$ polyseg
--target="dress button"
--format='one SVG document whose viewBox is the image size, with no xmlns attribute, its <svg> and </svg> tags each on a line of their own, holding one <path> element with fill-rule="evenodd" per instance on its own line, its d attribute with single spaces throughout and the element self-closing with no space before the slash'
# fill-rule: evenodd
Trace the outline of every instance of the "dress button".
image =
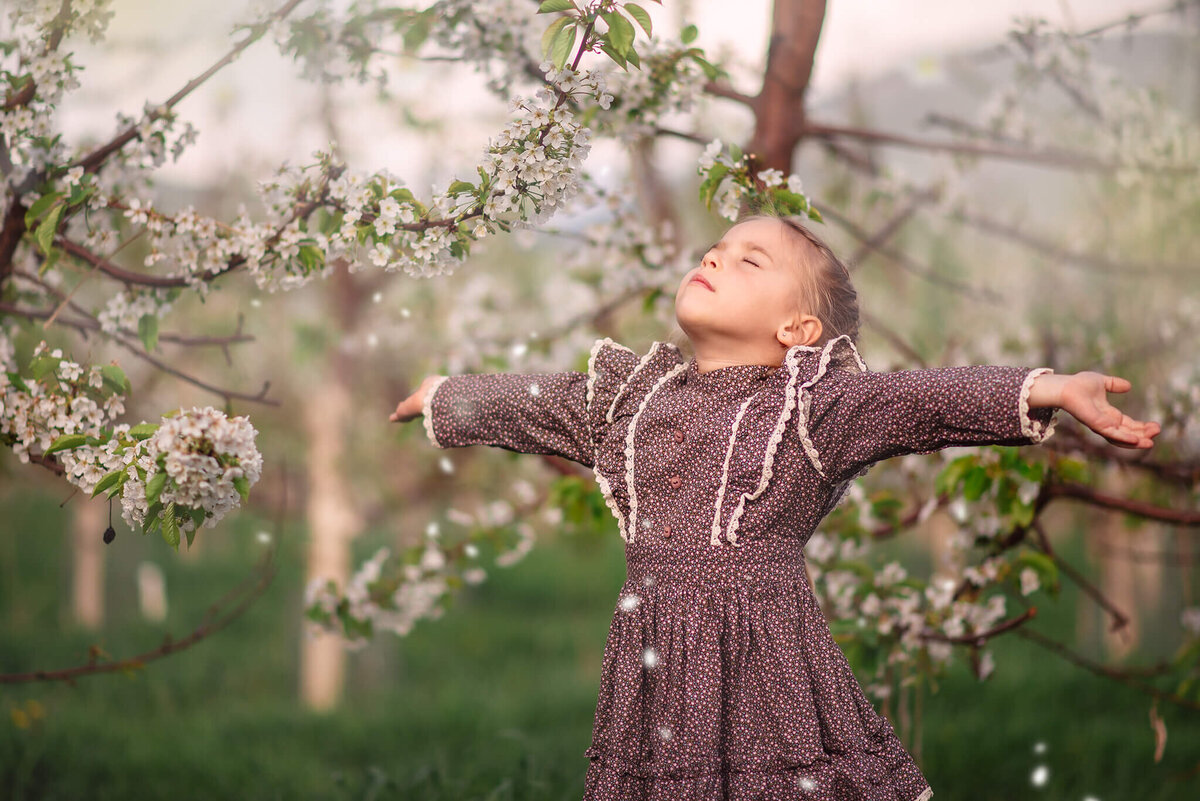
<svg viewBox="0 0 1200 801">
<path fill-rule="evenodd" d="M 684 440 L 684 432 L 680 429 L 676 429 L 674 433 L 674 438 L 677 443 L 682 443 Z"/>
<path fill-rule="evenodd" d="M 666 524 L 663 529 L 663 537 L 670 537 L 672 530 L 670 524 Z"/>
<path fill-rule="evenodd" d="M 680 476 L 676 475 L 672 475 L 669 479 L 670 485 L 674 488 L 678 488 L 681 486 L 682 480 Z"/>
</svg>

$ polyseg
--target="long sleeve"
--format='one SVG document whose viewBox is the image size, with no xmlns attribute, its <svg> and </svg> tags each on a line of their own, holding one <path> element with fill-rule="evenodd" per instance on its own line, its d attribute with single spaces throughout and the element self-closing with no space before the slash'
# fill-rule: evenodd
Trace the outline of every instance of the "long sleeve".
<svg viewBox="0 0 1200 801">
<path fill-rule="evenodd" d="M 1056 408 L 1028 408 L 1028 395 L 1034 378 L 1051 370 L 996 366 L 971 366 L 888 372 L 831 372 L 815 385 L 807 418 L 808 431 L 823 473 L 833 481 L 847 480 L 879 460 L 910 453 L 925 453 L 956 445 L 1022 445 L 1039 443 L 1052 434 Z"/>
<path fill-rule="evenodd" d="M 508 373 L 451 375 L 441 377 L 426 393 L 423 406 L 425 431 L 432 444 L 441 449 L 486 444 L 525 454 L 554 454 L 592 468 L 595 446 L 587 415 L 587 374 L 576 370 L 557 373 L 525 374 Z"/>
</svg>

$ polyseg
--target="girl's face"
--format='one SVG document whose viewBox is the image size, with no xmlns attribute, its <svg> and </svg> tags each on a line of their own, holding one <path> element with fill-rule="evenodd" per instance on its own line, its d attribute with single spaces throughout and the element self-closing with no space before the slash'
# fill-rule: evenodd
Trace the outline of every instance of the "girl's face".
<svg viewBox="0 0 1200 801">
<path fill-rule="evenodd" d="M 798 262 L 794 244 L 783 223 L 772 219 L 753 219 L 733 226 L 703 256 L 700 264 L 685 274 L 676 294 L 675 305 L 677 323 L 691 340 L 725 341 L 740 344 L 777 343 L 780 326 L 798 316 L 800 308 L 806 308 L 798 269 L 806 268 Z"/>
</svg>

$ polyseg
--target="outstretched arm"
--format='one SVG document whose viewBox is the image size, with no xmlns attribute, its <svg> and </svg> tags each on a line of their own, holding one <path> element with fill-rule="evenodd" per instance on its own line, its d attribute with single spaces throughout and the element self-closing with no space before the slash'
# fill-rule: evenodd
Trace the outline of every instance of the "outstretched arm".
<svg viewBox="0 0 1200 801">
<path fill-rule="evenodd" d="M 1145 449 L 1153 446 L 1153 438 L 1162 430 L 1157 422 L 1138 421 L 1108 403 L 1107 393 L 1127 393 L 1133 386 L 1125 379 L 1096 372 L 1086 371 L 1067 375 L 1044 374 L 1035 378 L 1029 393 L 1029 407 L 1034 408 L 1058 407 L 1071 414 L 1083 424 L 1113 444 L 1121 447 Z"/>
<path fill-rule="evenodd" d="M 1053 416 L 1060 407 L 1112 442 L 1130 447 L 1149 447 L 1160 427 L 1128 418 L 1106 402 L 1105 391 L 1128 391 L 1128 382 L 1099 374 L 1055 375 L 1050 370 L 997 366 L 972 366 L 886 372 L 839 373 L 827 375 L 815 385 L 807 420 L 818 468 L 829 480 L 846 480 L 876 461 L 909 453 L 925 453 L 952 446 L 994 444 L 1015 446 L 1040 443 L 1052 433 Z"/>
<path fill-rule="evenodd" d="M 389 420 L 404 422 L 423 415 L 425 428 L 431 443 L 440 448 L 488 445 L 526 454 L 553 454 L 592 467 L 594 455 L 594 445 L 587 417 L 587 374 L 575 370 L 557 373 L 520 374 L 514 373 L 470 374 L 426 377 L 416 392 L 399 403 Z"/>
</svg>

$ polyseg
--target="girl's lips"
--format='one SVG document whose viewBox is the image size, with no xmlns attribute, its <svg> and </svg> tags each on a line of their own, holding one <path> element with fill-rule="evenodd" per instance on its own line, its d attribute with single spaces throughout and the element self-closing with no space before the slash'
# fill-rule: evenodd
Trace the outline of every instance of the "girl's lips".
<svg viewBox="0 0 1200 801">
<path fill-rule="evenodd" d="M 715 291 L 711 285 L 701 276 L 696 276 L 690 281 L 700 283 L 711 291 Z"/>
</svg>

